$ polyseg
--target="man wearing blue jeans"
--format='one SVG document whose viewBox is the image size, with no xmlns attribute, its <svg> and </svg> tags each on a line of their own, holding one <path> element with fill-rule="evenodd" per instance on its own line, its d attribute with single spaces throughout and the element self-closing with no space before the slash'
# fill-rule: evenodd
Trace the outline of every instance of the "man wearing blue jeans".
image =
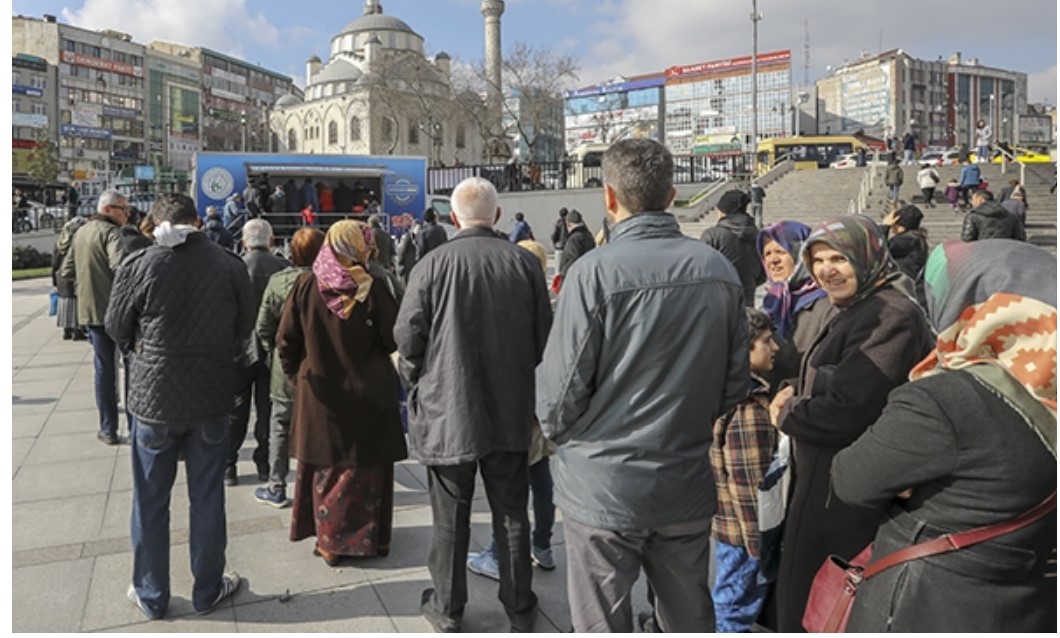
<svg viewBox="0 0 1060 638">
<path fill-rule="evenodd" d="M 99 415 L 99 431 L 96 438 L 107 445 L 118 445 L 117 353 L 115 344 L 104 329 L 104 321 L 115 273 L 122 259 L 121 228 L 128 220 L 128 202 L 123 194 L 114 190 L 106 190 L 99 196 L 96 213 L 75 234 L 69 250 L 61 265 L 61 278 L 75 280 L 78 303 L 78 322 L 87 327 L 94 354 L 94 379 L 96 404 Z"/>
<path fill-rule="evenodd" d="M 226 528 L 224 482 L 228 414 L 235 390 L 235 359 L 252 328 L 256 312 L 249 276 L 240 258 L 218 246 L 197 229 L 200 224 L 193 201 L 183 194 L 165 193 L 152 206 L 156 245 L 128 256 L 117 273 L 105 319 L 106 331 L 129 358 L 130 390 L 126 406 L 133 418 L 131 431 L 133 491 L 131 533 L 134 556 L 133 578 L 126 597 L 152 621 L 165 615 L 170 597 L 169 552 L 170 496 L 181 453 L 185 460 L 190 506 L 189 546 L 194 584 L 191 603 L 198 613 L 209 613 L 240 587 L 237 573 L 225 573 Z"/>
</svg>

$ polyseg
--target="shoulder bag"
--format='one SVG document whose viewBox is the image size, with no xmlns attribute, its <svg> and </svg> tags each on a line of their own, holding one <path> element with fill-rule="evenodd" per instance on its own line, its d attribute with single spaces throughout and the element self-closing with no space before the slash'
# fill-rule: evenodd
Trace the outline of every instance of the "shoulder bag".
<svg viewBox="0 0 1060 638">
<path fill-rule="evenodd" d="M 807 631 L 815 633 L 841 633 L 845 631 L 853 603 L 860 585 L 870 578 L 892 567 L 909 561 L 959 550 L 1020 529 L 1038 520 L 1056 508 L 1056 492 L 1054 491 L 1048 498 L 1033 508 L 1011 520 L 958 533 L 946 534 L 937 538 L 905 548 L 870 563 L 872 548 L 871 544 L 849 562 L 832 554 L 825 560 L 814 579 L 803 618 L 803 626 Z"/>
</svg>

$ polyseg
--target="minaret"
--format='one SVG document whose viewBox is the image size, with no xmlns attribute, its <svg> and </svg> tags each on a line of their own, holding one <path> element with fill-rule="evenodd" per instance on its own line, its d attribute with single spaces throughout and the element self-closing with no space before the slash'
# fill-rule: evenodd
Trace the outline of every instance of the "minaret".
<svg viewBox="0 0 1060 638">
<path fill-rule="evenodd" d="M 365 4 L 364 15 L 382 14 L 383 12 L 381 4 L 378 0 L 366 0 Z"/>
<path fill-rule="evenodd" d="M 504 0 L 483 0 L 481 7 L 481 12 L 484 18 L 485 34 L 485 63 L 489 85 L 487 91 L 487 109 L 489 116 L 491 138 L 490 142 L 495 142 L 495 138 L 500 138 L 503 132 L 501 115 L 502 99 L 502 72 L 501 25 L 500 20 L 505 8 Z M 499 154 L 495 152 L 497 147 L 496 143 L 487 144 L 495 149 L 488 152 L 492 157 Z"/>
</svg>

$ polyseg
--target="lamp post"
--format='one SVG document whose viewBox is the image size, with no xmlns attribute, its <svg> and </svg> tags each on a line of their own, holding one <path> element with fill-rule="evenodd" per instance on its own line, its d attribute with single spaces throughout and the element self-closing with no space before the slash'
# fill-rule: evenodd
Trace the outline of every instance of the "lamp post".
<svg viewBox="0 0 1060 638">
<path fill-rule="evenodd" d="M 241 135 L 241 146 L 242 152 L 246 153 L 246 113 L 245 109 L 240 111 Z"/>
<path fill-rule="evenodd" d="M 762 14 L 757 11 L 757 0 L 752 0 L 752 8 L 751 19 L 753 27 L 752 30 L 752 58 L 751 62 L 752 90 L 752 153 L 757 153 L 758 133 L 758 95 L 757 76 L 758 22 L 763 18 Z"/>
</svg>

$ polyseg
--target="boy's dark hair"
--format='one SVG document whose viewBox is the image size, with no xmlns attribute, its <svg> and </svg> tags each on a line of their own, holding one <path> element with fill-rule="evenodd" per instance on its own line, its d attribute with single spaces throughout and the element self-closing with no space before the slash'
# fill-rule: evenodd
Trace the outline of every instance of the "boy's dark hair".
<svg viewBox="0 0 1060 638">
<path fill-rule="evenodd" d="M 748 323 L 749 334 L 751 343 L 756 340 L 767 331 L 771 332 L 775 332 L 775 327 L 771 319 L 765 312 L 749 307 L 745 307 L 745 312 Z"/>
</svg>

